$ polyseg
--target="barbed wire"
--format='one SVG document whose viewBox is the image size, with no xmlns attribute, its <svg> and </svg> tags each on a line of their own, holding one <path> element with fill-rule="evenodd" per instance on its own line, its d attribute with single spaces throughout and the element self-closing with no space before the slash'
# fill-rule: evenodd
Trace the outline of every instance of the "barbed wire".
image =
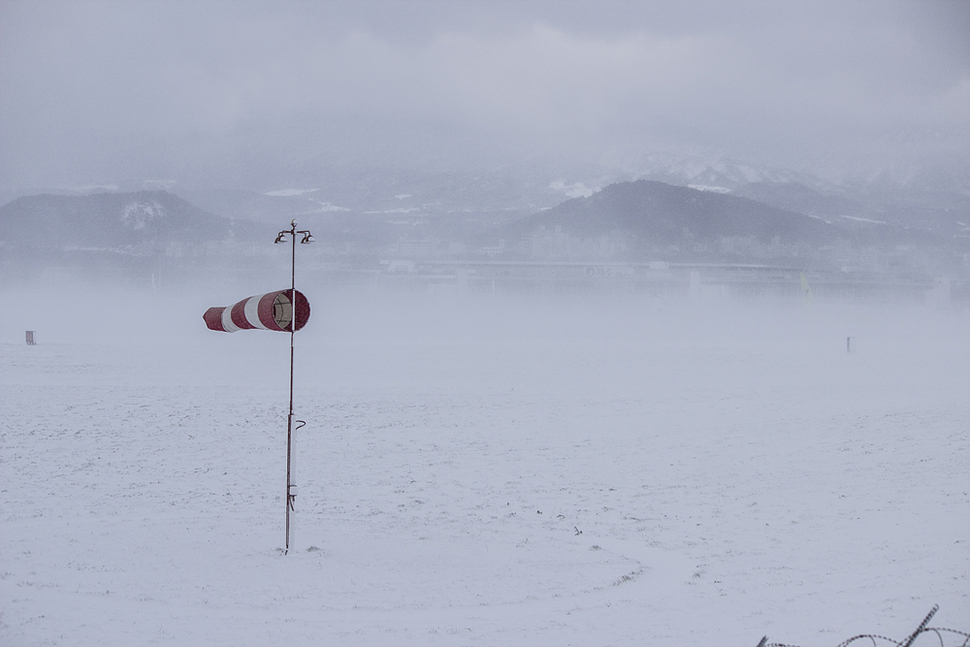
<svg viewBox="0 0 970 647">
<path fill-rule="evenodd" d="M 940 647 L 948 647 L 943 635 L 948 637 L 955 636 L 954 640 L 963 642 L 951 642 L 952 647 L 970 647 L 970 633 L 948 628 L 927 626 L 930 620 L 939 609 L 938 605 L 934 605 L 915 631 L 902 640 L 897 640 L 884 636 L 873 634 L 864 634 L 855 636 L 840 643 L 837 647 L 846 647 L 859 640 L 870 640 L 873 647 L 879 647 L 878 641 L 896 647 L 912 647 L 916 641 L 921 635 L 931 633 L 937 637 Z M 783 643 L 769 643 L 767 635 L 758 643 L 758 647 L 799 647 L 799 646 Z"/>
</svg>

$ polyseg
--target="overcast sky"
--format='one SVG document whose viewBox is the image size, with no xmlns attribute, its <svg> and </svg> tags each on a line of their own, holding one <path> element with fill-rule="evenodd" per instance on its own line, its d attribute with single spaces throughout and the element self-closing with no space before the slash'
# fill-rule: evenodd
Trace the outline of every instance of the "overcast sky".
<svg viewBox="0 0 970 647">
<path fill-rule="evenodd" d="M 4 189 L 116 182 L 125 180 L 209 178 L 222 183 L 272 183 L 291 170 L 330 164 L 408 164 L 431 168 L 486 168 L 536 159 L 618 164 L 657 150 L 714 152 L 790 168 L 837 172 L 892 161 L 970 159 L 970 0 L 818 0 L 814 1 L 542 2 L 503 0 L 304 2 L 57 2 L 0 0 L 0 172 Z"/>
</svg>

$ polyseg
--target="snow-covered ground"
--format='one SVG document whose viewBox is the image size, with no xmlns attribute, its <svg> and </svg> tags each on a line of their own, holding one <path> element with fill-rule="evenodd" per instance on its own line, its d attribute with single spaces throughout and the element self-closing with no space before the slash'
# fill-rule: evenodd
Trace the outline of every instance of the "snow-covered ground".
<svg viewBox="0 0 970 647">
<path fill-rule="evenodd" d="M 203 329 L 202 311 L 247 297 L 246 292 L 161 299 L 104 294 L 65 313 L 61 299 L 41 292 L 6 294 L 0 333 L 0 645 L 387 645 L 619 645 L 755 647 L 761 637 L 806 647 L 833 646 L 860 632 L 904 638 L 936 603 L 941 608 L 931 625 L 970 629 L 970 319 L 923 309 L 814 304 L 693 307 L 636 298 L 433 298 L 318 296 L 307 286 L 314 316 L 296 340 L 296 412 L 303 421 L 294 457 L 298 493 L 293 552 L 282 555 L 289 336 L 259 331 L 219 334 Z M 24 329 L 37 329 L 38 346 L 23 345 Z"/>
</svg>

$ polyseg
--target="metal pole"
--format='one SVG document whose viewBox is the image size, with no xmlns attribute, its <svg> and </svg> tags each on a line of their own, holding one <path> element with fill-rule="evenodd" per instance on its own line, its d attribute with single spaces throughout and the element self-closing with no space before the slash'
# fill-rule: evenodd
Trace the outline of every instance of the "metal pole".
<svg viewBox="0 0 970 647">
<path fill-rule="evenodd" d="M 287 425 L 286 487 L 285 506 L 285 547 L 284 554 L 288 553 L 290 545 L 291 525 L 291 510 L 295 511 L 294 504 L 295 494 L 292 493 L 292 434 L 293 410 L 293 361 L 294 357 L 293 340 L 293 333 L 291 330 L 290 347 L 290 402 Z"/>
<path fill-rule="evenodd" d="M 929 622 L 938 610 L 940 606 L 934 604 L 930 611 L 917 628 L 901 645 L 901 647 L 910 647 L 921 633 L 925 630 Z"/>
<path fill-rule="evenodd" d="M 291 236 L 291 289 L 290 356 L 289 407 L 287 426 L 287 451 L 286 466 L 287 476 L 285 506 L 285 549 L 284 554 L 288 553 L 290 545 L 291 525 L 291 510 L 295 512 L 294 502 L 295 496 L 292 492 L 292 439 L 294 374 L 294 343 L 296 310 L 295 287 L 295 256 L 296 234 L 295 230 L 296 224 L 294 219 L 292 223 Z"/>
<path fill-rule="evenodd" d="M 296 487 L 293 482 L 294 412 L 293 402 L 294 384 L 294 337 L 296 329 L 297 311 L 297 305 L 295 283 L 295 255 L 296 237 L 298 233 L 304 235 L 301 244 L 313 242 L 310 231 L 296 231 L 296 220 L 292 220 L 290 229 L 279 232 L 275 242 L 279 243 L 283 241 L 286 235 L 291 235 L 291 286 L 290 303 L 291 307 L 290 328 L 290 363 L 289 406 L 287 422 L 286 490 L 284 499 L 285 507 L 285 543 L 284 554 L 288 554 L 291 541 L 291 512 L 295 513 Z"/>
</svg>

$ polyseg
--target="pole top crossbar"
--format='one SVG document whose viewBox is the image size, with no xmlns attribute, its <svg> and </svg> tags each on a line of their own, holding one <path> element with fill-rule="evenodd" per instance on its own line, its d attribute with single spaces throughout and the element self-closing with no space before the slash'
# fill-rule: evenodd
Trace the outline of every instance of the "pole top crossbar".
<svg viewBox="0 0 970 647">
<path fill-rule="evenodd" d="M 285 242 L 285 236 L 289 235 L 293 236 L 294 245 L 295 243 L 296 235 L 298 234 L 302 235 L 301 244 L 307 244 L 315 241 L 313 240 L 311 232 L 308 230 L 296 230 L 296 221 L 292 220 L 290 229 L 280 231 L 274 241 L 274 244 Z"/>
</svg>

